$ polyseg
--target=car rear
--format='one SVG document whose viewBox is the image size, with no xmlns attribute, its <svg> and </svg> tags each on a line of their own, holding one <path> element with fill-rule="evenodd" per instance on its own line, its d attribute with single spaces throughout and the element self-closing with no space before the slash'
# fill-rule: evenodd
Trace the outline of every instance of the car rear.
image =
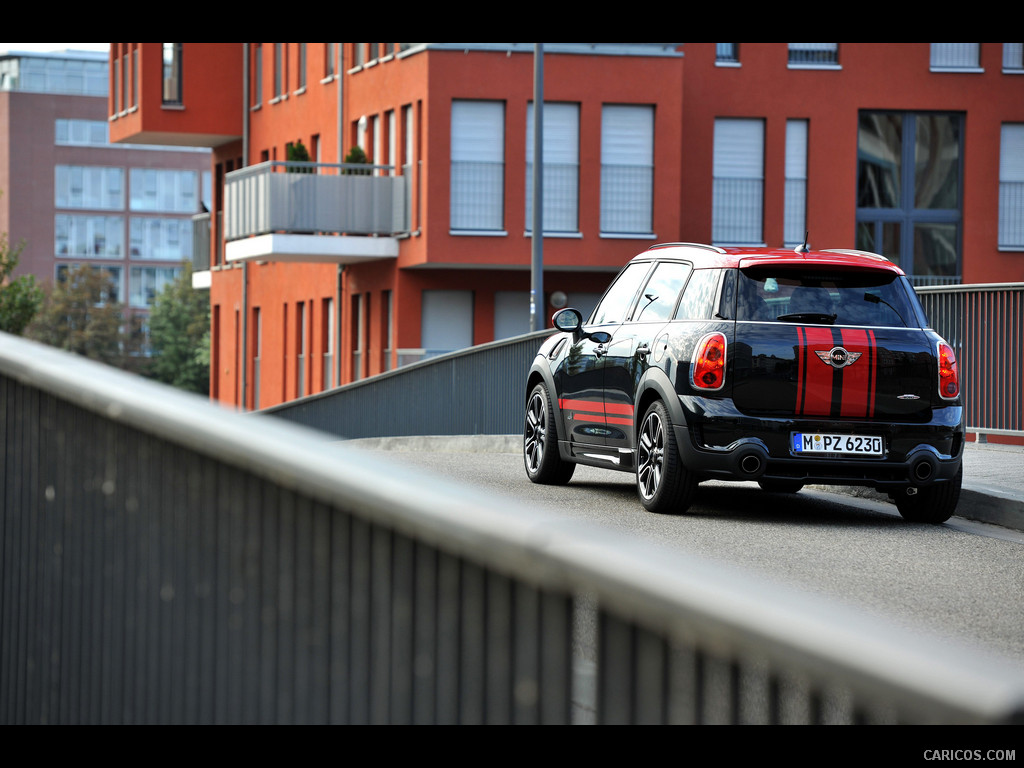
<svg viewBox="0 0 1024 768">
<path fill-rule="evenodd" d="M 723 308 L 735 318 L 724 383 L 692 404 L 691 437 L 706 455 L 690 457 L 711 474 L 797 487 L 805 483 L 867 484 L 896 494 L 954 480 L 959 473 L 963 436 L 958 377 L 953 349 L 929 327 L 909 281 L 896 267 L 880 258 L 846 253 L 743 258 L 722 291 Z M 728 463 L 712 458 L 724 452 L 732 458 Z M 690 390 L 700 394 L 700 381 Z"/>
</svg>

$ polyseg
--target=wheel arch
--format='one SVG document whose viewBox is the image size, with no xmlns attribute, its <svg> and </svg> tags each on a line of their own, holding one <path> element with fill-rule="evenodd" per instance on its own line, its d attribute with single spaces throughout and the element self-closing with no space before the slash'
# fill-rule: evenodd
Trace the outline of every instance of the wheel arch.
<svg viewBox="0 0 1024 768">
<path fill-rule="evenodd" d="M 649 368 L 645 373 L 637 389 L 636 404 L 634 415 L 634 434 L 639 434 L 640 423 L 647 410 L 655 400 L 660 400 L 664 403 L 670 417 L 675 425 L 682 425 L 686 423 L 685 416 L 679 398 L 676 394 L 675 387 L 665 372 L 659 368 Z"/>
<path fill-rule="evenodd" d="M 537 384 L 541 383 L 545 385 L 553 411 L 557 438 L 559 442 L 566 440 L 561 410 L 552 374 L 549 367 L 538 361 L 532 365 L 528 374 L 524 396 L 523 407 L 528 407 L 531 393 Z"/>
</svg>

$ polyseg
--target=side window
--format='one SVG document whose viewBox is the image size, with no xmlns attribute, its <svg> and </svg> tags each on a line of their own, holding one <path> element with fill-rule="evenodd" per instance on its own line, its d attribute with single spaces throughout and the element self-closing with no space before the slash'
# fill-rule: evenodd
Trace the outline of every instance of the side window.
<svg viewBox="0 0 1024 768">
<path fill-rule="evenodd" d="M 602 325 L 623 322 L 627 317 L 642 281 L 647 274 L 651 266 L 649 262 L 636 262 L 628 265 L 620 274 L 608 290 L 595 310 L 589 324 L 596 325 Z"/>
<path fill-rule="evenodd" d="M 691 271 L 691 265 L 677 262 L 660 262 L 644 288 L 633 318 L 634 322 L 650 322 L 660 320 L 666 320 L 671 317 L 680 293 Z"/>
<path fill-rule="evenodd" d="M 689 281 L 674 317 L 676 319 L 707 319 L 711 317 L 716 296 L 719 279 L 721 272 L 717 269 L 706 269 L 695 271 Z"/>
</svg>

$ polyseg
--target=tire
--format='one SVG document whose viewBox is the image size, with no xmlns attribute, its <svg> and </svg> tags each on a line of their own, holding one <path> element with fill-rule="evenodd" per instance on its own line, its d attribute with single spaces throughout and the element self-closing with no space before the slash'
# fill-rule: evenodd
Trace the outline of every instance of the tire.
<svg viewBox="0 0 1024 768">
<path fill-rule="evenodd" d="M 542 384 L 538 384 L 532 390 L 526 405 L 523 448 L 524 464 L 528 476 L 533 483 L 552 485 L 563 485 L 569 482 L 575 470 L 575 463 L 563 461 L 559 453 L 554 412 L 546 387 Z"/>
<path fill-rule="evenodd" d="M 679 455 L 673 424 L 664 404 L 660 400 L 653 402 L 644 415 L 638 437 L 637 448 L 637 490 L 642 504 L 649 511 L 657 513 L 681 513 L 686 511 L 690 505 L 697 483 L 695 476 L 685 468 Z"/>
<path fill-rule="evenodd" d="M 767 479 L 763 480 L 759 480 L 758 484 L 763 491 L 775 493 L 798 493 L 804 486 L 804 482 L 796 480 L 780 480 Z"/>
<path fill-rule="evenodd" d="M 906 521 L 916 523 L 943 524 L 954 514 L 960 495 L 962 483 L 962 466 L 951 481 L 937 484 L 919 489 L 915 495 L 908 495 L 904 492 L 895 494 L 894 500 L 900 514 Z"/>
</svg>

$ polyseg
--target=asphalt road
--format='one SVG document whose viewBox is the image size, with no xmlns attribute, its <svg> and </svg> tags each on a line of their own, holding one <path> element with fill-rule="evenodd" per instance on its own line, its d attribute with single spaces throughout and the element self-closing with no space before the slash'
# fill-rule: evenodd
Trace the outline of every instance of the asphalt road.
<svg viewBox="0 0 1024 768">
<path fill-rule="evenodd" d="M 906 524 L 890 503 L 808 488 L 795 495 L 767 494 L 752 483 L 737 484 L 712 482 L 700 485 L 693 507 L 683 515 L 654 515 L 643 510 L 637 499 L 632 475 L 580 466 L 568 487 L 535 486 L 526 479 L 520 454 L 448 450 L 403 452 L 373 450 L 379 458 L 409 464 L 427 472 L 493 491 L 497 505 L 505 498 L 642 537 L 671 548 L 730 565 L 763 579 L 829 598 L 912 630 L 925 632 L 1005 658 L 1006 662 L 1024 669 L 1024 532 L 957 518 L 941 526 Z"/>
</svg>

